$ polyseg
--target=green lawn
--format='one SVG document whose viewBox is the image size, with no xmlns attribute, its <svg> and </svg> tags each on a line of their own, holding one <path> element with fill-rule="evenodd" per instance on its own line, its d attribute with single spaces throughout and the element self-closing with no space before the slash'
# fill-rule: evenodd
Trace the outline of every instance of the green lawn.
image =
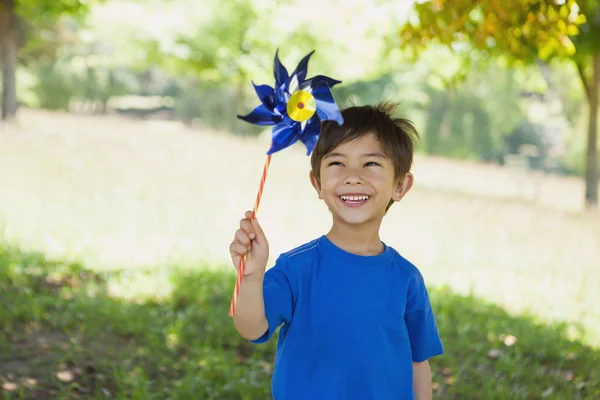
<svg viewBox="0 0 600 400">
<path fill-rule="evenodd" d="M 227 314 L 234 276 L 229 269 L 177 268 L 95 273 L 81 265 L 50 261 L 43 254 L 27 253 L 0 244 L 0 382 L 4 399 L 75 399 L 79 398 L 164 399 L 268 399 L 275 343 L 254 347 L 238 337 Z M 531 317 L 511 315 L 501 308 L 476 298 L 458 295 L 445 288 L 431 288 L 431 296 L 447 354 L 432 361 L 435 398 L 452 399 L 600 399 L 600 351 L 585 345 L 574 337 L 574 333 L 569 325 L 540 325 Z M 159 295 L 148 296 L 157 287 Z"/>
</svg>

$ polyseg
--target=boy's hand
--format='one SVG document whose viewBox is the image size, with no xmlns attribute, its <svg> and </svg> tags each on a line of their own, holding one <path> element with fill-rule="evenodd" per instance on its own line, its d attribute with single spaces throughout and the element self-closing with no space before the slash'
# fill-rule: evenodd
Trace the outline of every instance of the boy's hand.
<svg viewBox="0 0 600 400">
<path fill-rule="evenodd" d="M 269 255 L 269 247 L 268 242 L 257 220 L 252 218 L 252 211 L 247 211 L 244 218 L 240 221 L 240 228 L 236 231 L 234 239 L 230 246 L 230 252 L 234 266 L 238 271 L 243 257 L 247 255 L 244 271 L 244 277 L 254 277 L 262 279 L 264 275 Z"/>
</svg>

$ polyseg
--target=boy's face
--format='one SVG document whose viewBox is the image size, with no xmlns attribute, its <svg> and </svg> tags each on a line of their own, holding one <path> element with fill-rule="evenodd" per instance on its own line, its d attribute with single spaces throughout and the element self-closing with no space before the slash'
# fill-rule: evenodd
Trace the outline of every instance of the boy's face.
<svg viewBox="0 0 600 400">
<path fill-rule="evenodd" d="M 365 224 L 371 222 L 380 223 L 383 218 L 390 200 L 399 201 L 410 190 L 413 180 L 412 174 L 408 173 L 403 177 L 395 177 L 393 161 L 385 155 L 378 140 L 374 134 L 368 134 L 351 141 L 341 144 L 323 157 L 320 168 L 320 183 L 311 171 L 311 180 L 321 199 L 327 204 L 333 215 L 334 222 L 355 225 Z"/>
</svg>

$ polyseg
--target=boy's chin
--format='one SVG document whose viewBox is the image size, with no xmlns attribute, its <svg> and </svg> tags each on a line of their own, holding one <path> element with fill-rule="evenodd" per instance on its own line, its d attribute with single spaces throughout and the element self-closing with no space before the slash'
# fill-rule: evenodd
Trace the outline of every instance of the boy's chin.
<svg viewBox="0 0 600 400">
<path fill-rule="evenodd" d="M 344 213 L 340 213 L 332 212 L 333 216 L 334 224 L 336 223 L 356 227 L 367 224 L 370 224 L 377 220 L 383 218 L 378 218 L 374 215 L 347 215 Z"/>
</svg>

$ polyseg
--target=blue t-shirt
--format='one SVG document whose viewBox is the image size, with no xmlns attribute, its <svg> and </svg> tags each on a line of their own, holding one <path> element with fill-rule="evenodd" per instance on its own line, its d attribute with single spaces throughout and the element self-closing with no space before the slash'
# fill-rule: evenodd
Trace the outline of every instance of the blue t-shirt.
<svg viewBox="0 0 600 400">
<path fill-rule="evenodd" d="M 279 256 L 275 266 L 266 272 L 263 291 L 266 317 L 269 325 L 268 331 L 253 343 L 265 343 L 281 325 L 272 380 L 272 393 L 275 400 L 408 400 L 414 398 L 412 362 L 420 362 L 444 353 L 423 277 L 417 268 L 384 243 L 384 253 L 373 256 L 361 256 L 344 251 L 323 236 Z"/>
</svg>

